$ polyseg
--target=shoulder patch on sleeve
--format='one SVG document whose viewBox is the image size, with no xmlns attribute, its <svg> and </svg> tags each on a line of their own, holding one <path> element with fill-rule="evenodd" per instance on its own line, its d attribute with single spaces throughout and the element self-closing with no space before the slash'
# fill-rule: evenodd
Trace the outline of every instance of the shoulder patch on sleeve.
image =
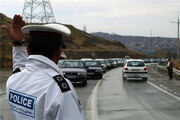
<svg viewBox="0 0 180 120">
<path fill-rule="evenodd" d="M 18 68 L 14 70 L 13 73 L 14 74 L 18 72 L 21 72 L 20 68 Z"/>
<path fill-rule="evenodd" d="M 71 90 L 67 82 L 64 78 L 65 77 L 62 77 L 61 75 L 57 75 L 52 78 L 56 81 L 62 92 L 65 92 Z"/>
</svg>

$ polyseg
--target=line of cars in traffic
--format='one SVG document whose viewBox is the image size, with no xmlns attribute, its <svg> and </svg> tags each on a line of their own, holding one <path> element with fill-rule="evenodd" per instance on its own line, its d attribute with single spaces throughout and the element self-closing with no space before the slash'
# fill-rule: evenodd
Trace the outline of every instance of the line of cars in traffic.
<svg viewBox="0 0 180 120">
<path fill-rule="evenodd" d="M 147 81 L 148 79 L 148 68 L 146 64 L 147 64 L 147 58 L 146 60 L 136 59 L 122 59 L 118 58 L 108 59 L 96 59 L 84 58 L 80 60 L 60 60 L 58 63 L 58 65 L 61 69 L 63 73 L 64 77 L 65 77 L 70 80 L 73 84 L 81 84 L 82 86 L 86 86 L 87 84 L 87 80 L 90 78 L 102 79 L 103 78 L 103 74 L 108 70 L 118 67 L 123 67 L 122 72 L 122 79 L 125 80 L 140 80 Z"/>
<path fill-rule="evenodd" d="M 117 59 L 119 58 L 113 59 L 96 59 L 84 58 L 80 60 L 59 60 L 58 65 L 61 69 L 65 78 L 69 79 L 73 84 L 81 84 L 82 86 L 86 86 L 87 84 L 87 80 L 90 78 L 102 79 L 103 78 L 103 74 L 108 70 L 121 66 L 123 66 L 124 62 L 124 60 L 122 59 Z"/>
</svg>

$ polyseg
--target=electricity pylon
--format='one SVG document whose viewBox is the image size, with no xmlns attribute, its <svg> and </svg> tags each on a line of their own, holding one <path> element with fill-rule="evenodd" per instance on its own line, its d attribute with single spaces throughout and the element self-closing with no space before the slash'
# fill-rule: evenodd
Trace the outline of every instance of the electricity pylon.
<svg viewBox="0 0 180 120">
<path fill-rule="evenodd" d="M 52 7 L 51 8 L 50 0 L 25 0 L 22 16 L 26 23 L 54 23 L 56 22 L 55 19 Z"/>
</svg>

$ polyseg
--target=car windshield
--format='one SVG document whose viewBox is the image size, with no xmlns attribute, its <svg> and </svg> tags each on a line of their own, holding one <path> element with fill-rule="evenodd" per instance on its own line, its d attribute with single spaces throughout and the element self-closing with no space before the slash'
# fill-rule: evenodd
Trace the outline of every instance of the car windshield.
<svg viewBox="0 0 180 120">
<path fill-rule="evenodd" d="M 64 61 L 61 66 L 61 68 L 84 68 L 84 65 L 82 61 Z"/>
<path fill-rule="evenodd" d="M 105 64 L 105 61 L 103 60 L 98 60 L 101 64 Z"/>
<path fill-rule="evenodd" d="M 101 67 L 101 65 L 99 61 L 86 61 L 85 64 L 87 67 Z"/>
<path fill-rule="evenodd" d="M 63 62 L 61 59 L 58 63 L 59 68 L 62 64 Z"/>
<path fill-rule="evenodd" d="M 129 61 L 128 63 L 127 61 L 127 66 L 130 67 L 144 67 L 145 66 L 144 62 L 140 61 Z"/>
</svg>

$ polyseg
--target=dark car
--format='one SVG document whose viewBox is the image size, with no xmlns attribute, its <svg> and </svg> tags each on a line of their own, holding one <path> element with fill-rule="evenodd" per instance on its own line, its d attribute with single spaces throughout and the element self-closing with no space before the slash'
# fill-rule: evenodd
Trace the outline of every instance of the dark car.
<svg viewBox="0 0 180 120">
<path fill-rule="evenodd" d="M 107 68 L 109 71 L 112 67 L 109 59 L 105 59 L 105 63 L 107 64 Z"/>
<path fill-rule="evenodd" d="M 88 78 L 97 78 L 102 79 L 103 75 L 103 70 L 99 61 L 93 60 L 86 60 L 88 61 L 84 61 L 85 65 L 87 68 L 87 74 Z"/>
<path fill-rule="evenodd" d="M 95 59 L 95 60 L 99 61 L 103 70 L 103 72 L 106 72 L 107 70 L 107 65 L 104 59 Z"/>
<path fill-rule="evenodd" d="M 112 68 L 116 68 L 117 67 L 117 63 L 116 60 L 112 59 L 109 59 L 110 63 Z"/>
<path fill-rule="evenodd" d="M 84 62 L 80 60 L 65 60 L 61 63 L 60 67 L 63 73 L 64 77 L 68 79 L 74 84 L 82 84 L 80 85 L 86 86 L 87 84 L 87 73 L 85 67 Z"/>
</svg>

